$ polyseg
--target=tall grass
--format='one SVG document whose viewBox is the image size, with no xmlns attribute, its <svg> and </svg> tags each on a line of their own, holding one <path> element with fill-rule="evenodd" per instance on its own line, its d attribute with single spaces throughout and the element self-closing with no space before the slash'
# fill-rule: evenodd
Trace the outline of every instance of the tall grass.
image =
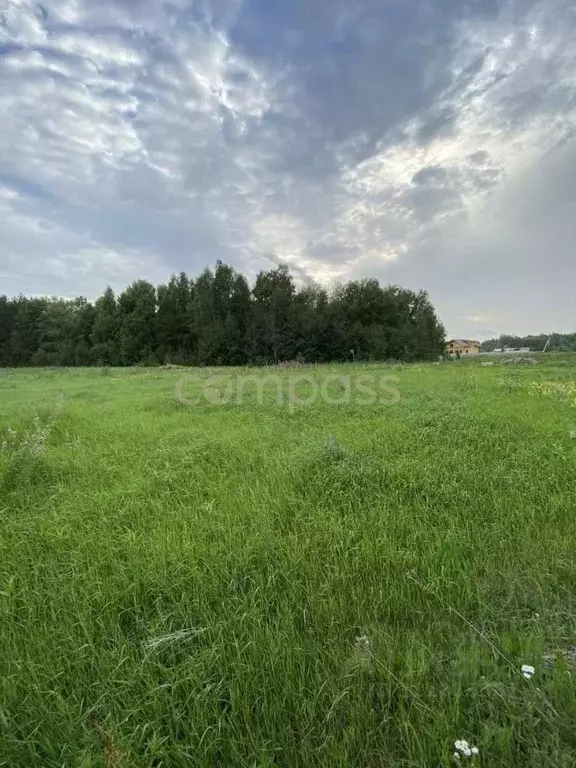
<svg viewBox="0 0 576 768">
<path fill-rule="evenodd" d="M 54 767 L 323 766 L 452 766 L 457 739 L 478 747 L 479 755 L 457 760 L 472 765 L 570 768 L 576 764 L 574 656 L 576 625 L 575 411 L 568 398 L 548 397 L 532 382 L 575 381 L 576 362 L 569 357 L 524 368 L 464 364 L 395 366 L 401 398 L 398 404 L 282 406 L 270 391 L 263 404 L 248 396 L 243 404 L 184 406 L 173 394 L 182 370 L 7 372 L 1 377 L 0 476 L 0 765 L 16 768 Z M 317 366 L 313 376 L 380 374 L 381 366 Z M 536 669 L 531 680 L 521 674 L 524 663 Z"/>
</svg>

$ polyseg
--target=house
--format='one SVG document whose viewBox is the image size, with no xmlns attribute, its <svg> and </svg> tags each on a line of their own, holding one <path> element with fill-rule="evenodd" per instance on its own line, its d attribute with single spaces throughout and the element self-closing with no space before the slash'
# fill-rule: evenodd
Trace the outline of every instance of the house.
<svg viewBox="0 0 576 768">
<path fill-rule="evenodd" d="M 480 350 L 480 343 L 479 341 L 464 339 L 454 339 L 447 342 L 446 349 L 446 353 L 452 357 L 455 357 L 469 355 L 477 355 Z"/>
</svg>

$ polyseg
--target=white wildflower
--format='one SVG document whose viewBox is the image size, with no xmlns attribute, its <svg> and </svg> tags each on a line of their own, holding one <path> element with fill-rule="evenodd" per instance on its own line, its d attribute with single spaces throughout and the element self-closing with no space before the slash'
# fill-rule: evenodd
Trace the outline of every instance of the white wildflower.
<svg viewBox="0 0 576 768">
<path fill-rule="evenodd" d="M 352 651 L 349 663 L 353 668 L 368 669 L 372 666 L 373 658 L 372 644 L 370 638 L 365 634 L 360 634 L 354 638 L 352 645 Z"/>
<path fill-rule="evenodd" d="M 461 757 L 466 757 L 470 758 L 475 756 L 479 754 L 478 748 L 469 744 L 466 740 L 457 740 L 454 745 L 456 751 L 453 756 L 458 759 Z"/>
<path fill-rule="evenodd" d="M 371 653 L 372 649 L 370 639 L 364 634 L 355 637 L 355 643 L 354 643 L 356 650 L 361 651 L 367 653 Z"/>
<path fill-rule="evenodd" d="M 459 740 L 455 742 L 455 747 L 458 753 L 463 756 L 470 757 L 472 753 L 469 745 L 467 741 L 463 740 Z"/>
<path fill-rule="evenodd" d="M 521 668 L 521 671 L 525 679 L 530 680 L 533 676 L 535 673 L 535 669 L 533 666 L 524 664 Z"/>
<path fill-rule="evenodd" d="M 570 430 L 569 435 L 570 439 L 572 439 L 576 440 L 576 430 Z"/>
</svg>

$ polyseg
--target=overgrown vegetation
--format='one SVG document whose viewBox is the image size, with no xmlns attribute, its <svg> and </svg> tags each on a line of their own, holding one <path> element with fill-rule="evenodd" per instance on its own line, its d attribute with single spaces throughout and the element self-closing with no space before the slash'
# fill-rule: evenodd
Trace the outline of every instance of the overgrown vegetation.
<svg viewBox="0 0 576 768">
<path fill-rule="evenodd" d="M 286 266 L 258 274 L 252 290 L 243 276 L 219 261 L 214 271 L 207 269 L 195 280 L 182 273 L 156 289 L 150 282 L 138 280 L 117 297 L 110 288 L 93 305 L 81 297 L 70 302 L 58 299 L 0 297 L 0 366 L 65 366 L 159 364 L 235 365 L 275 363 L 299 359 L 311 362 L 394 359 L 407 361 L 436 359 L 444 350 L 444 331 L 425 292 L 416 293 L 393 286 L 382 288 L 376 280 L 354 281 L 338 287 L 331 292 L 310 284 L 297 291 Z"/>
<path fill-rule="evenodd" d="M 318 378 L 396 375 L 401 398 L 395 405 L 323 402 L 287 408 L 270 392 L 262 402 L 186 407 L 173 395 L 181 371 L 157 369 L 89 369 L 4 371 L 1 375 L 0 470 L 0 764 L 12 768 L 182 768 L 210 766 L 337 766 L 434 768 L 465 764 L 495 768 L 571 768 L 575 765 L 576 525 L 574 502 L 576 411 L 570 397 L 557 397 L 576 381 L 576 359 L 551 355 L 532 366 L 483 367 L 474 361 L 436 365 L 339 365 L 310 367 L 305 374 Z M 302 373 L 279 371 L 285 381 Z"/>
</svg>

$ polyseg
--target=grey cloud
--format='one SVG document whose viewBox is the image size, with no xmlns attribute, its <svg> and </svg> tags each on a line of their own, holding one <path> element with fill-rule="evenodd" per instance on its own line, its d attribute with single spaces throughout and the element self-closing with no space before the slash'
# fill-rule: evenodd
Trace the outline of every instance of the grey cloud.
<svg viewBox="0 0 576 768">
<path fill-rule="evenodd" d="M 449 134 L 455 118 L 453 107 L 445 107 L 438 110 L 436 114 L 432 114 L 420 129 L 417 134 L 417 138 L 420 143 L 426 143 L 439 136 Z"/>
<path fill-rule="evenodd" d="M 481 150 L 468 155 L 468 159 L 472 164 L 479 165 L 487 163 L 489 159 L 489 153 L 483 150 Z"/>
<path fill-rule="evenodd" d="M 570 331 L 576 317 L 576 260 L 573 255 L 574 228 L 573 223 L 576 216 L 576 186 L 573 170 L 576 165 L 576 143 L 551 153 L 517 176 L 505 182 L 474 223 L 466 219 L 440 233 L 430 242 L 424 243 L 412 252 L 409 263 L 397 264 L 387 275 L 405 282 L 424 284 L 428 287 L 453 333 L 460 329 L 463 335 L 493 336 L 496 323 L 499 333 L 505 330 L 518 333 L 550 332 L 556 329 Z M 491 326 L 483 328 L 465 318 L 474 314 L 491 318 Z"/>
<path fill-rule="evenodd" d="M 394 3 L 384 10 L 380 0 L 282 3 L 265 0 L 206 0 L 202 3 L 108 0 L 45 0 L 42 7 L 27 0 L 9 3 L 0 35 L 0 108 L 6 117 L 0 137 L 0 197 L 3 291 L 29 290 L 70 293 L 100 290 L 109 279 L 117 287 L 138 276 L 165 278 L 171 270 L 196 270 L 220 257 L 253 274 L 261 267 L 285 261 L 301 279 L 331 280 L 372 274 L 415 287 L 429 287 L 454 335 L 477 335 L 463 317 L 490 317 L 483 327 L 522 322 L 520 312 L 544 323 L 549 308 L 538 293 L 547 280 L 558 288 L 552 310 L 558 323 L 572 315 L 573 302 L 560 275 L 573 276 L 569 243 L 575 191 L 567 169 L 574 166 L 570 146 L 576 125 L 576 47 L 570 30 L 576 11 L 569 1 Z"/>
<path fill-rule="evenodd" d="M 413 177 L 411 181 L 415 184 L 441 183 L 447 178 L 447 173 L 445 169 L 440 166 L 431 166 L 420 169 Z"/>
</svg>

